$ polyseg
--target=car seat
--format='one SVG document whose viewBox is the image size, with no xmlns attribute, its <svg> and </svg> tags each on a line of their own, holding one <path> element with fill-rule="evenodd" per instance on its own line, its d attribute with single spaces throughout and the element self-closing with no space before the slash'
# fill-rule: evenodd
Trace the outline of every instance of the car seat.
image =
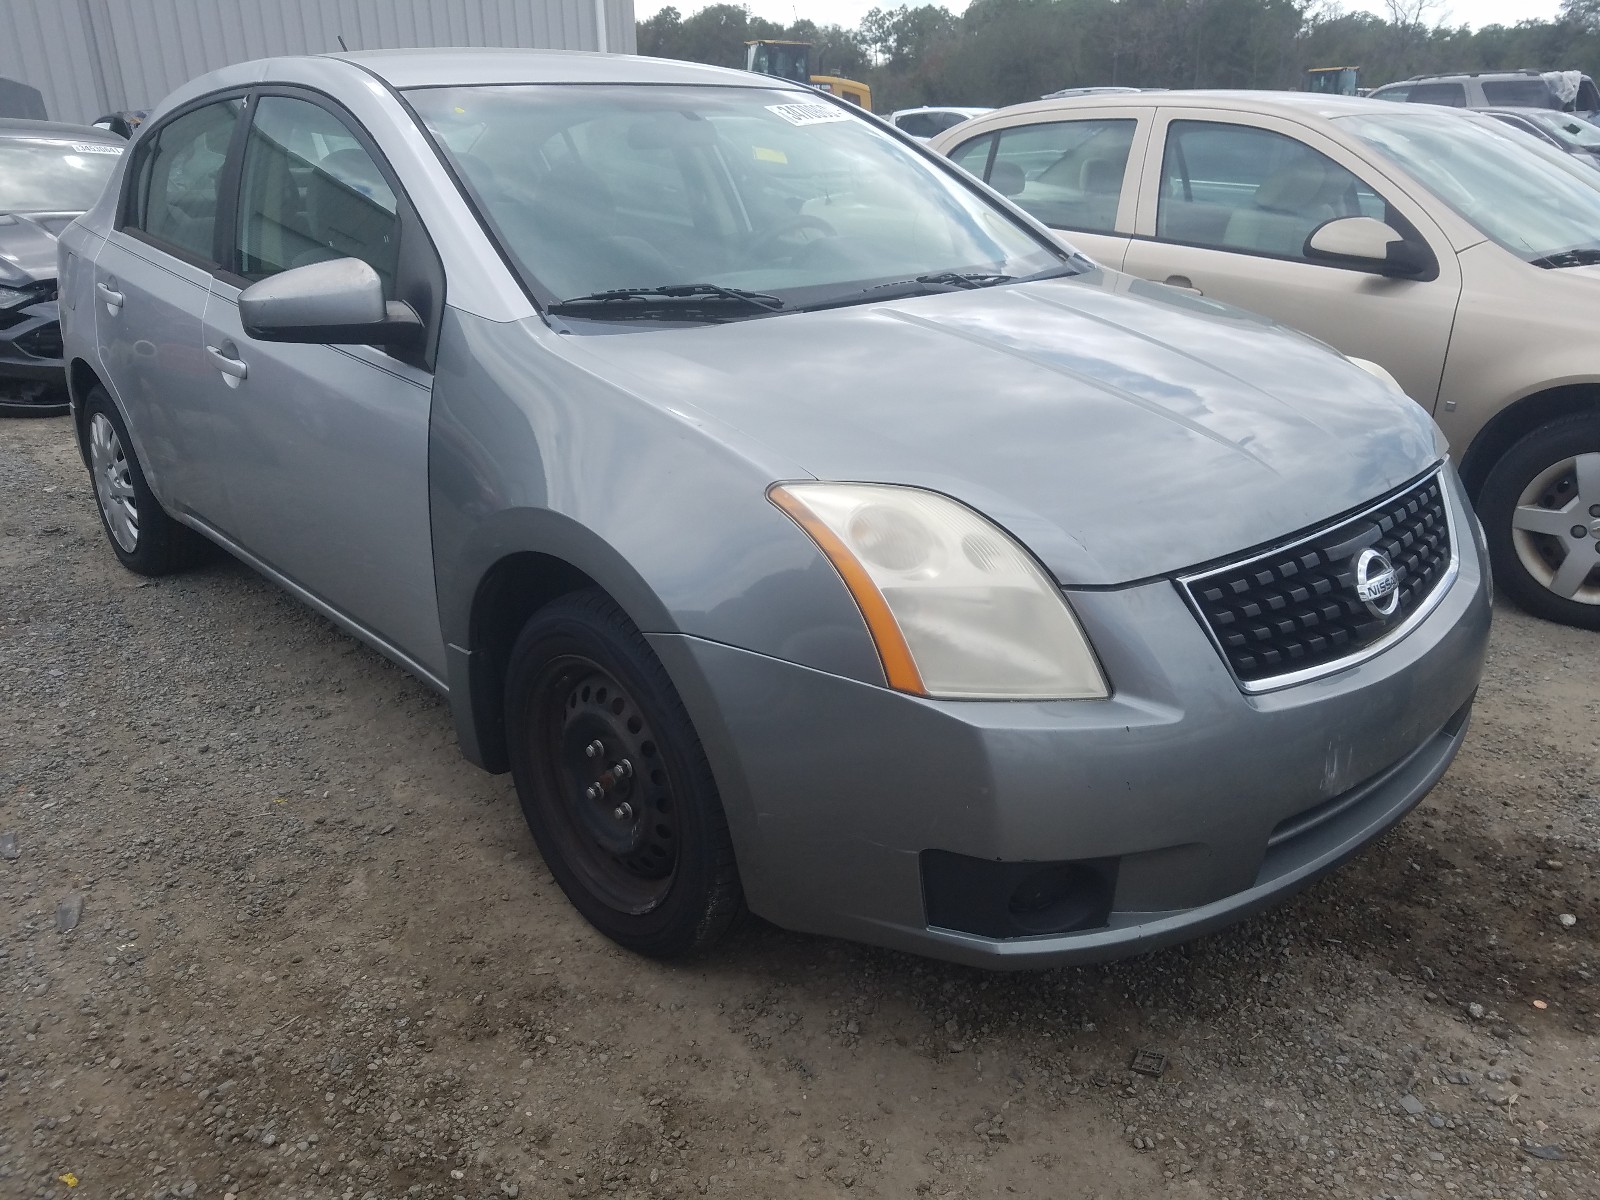
<svg viewBox="0 0 1600 1200">
<path fill-rule="evenodd" d="M 1321 224 L 1344 213 L 1352 179 L 1349 173 L 1321 155 L 1304 155 L 1266 177 L 1257 188 L 1250 206 L 1236 209 L 1228 219 L 1222 241 L 1229 247 L 1288 257 L 1302 257 L 1305 240 Z"/>
</svg>

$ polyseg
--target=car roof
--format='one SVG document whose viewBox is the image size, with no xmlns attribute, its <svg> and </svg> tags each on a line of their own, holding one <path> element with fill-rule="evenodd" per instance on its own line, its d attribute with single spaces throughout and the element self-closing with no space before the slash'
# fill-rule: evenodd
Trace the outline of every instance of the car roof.
<svg viewBox="0 0 1600 1200">
<path fill-rule="evenodd" d="M 925 113 L 951 113 L 986 114 L 994 110 L 988 107 L 941 105 L 930 105 L 892 111 L 891 116 L 898 116 Z"/>
<path fill-rule="evenodd" d="M 353 63 L 385 80 L 396 89 L 430 86 L 457 86 L 514 83 L 624 83 L 768 86 L 812 91 L 788 81 L 738 70 L 676 60 L 596 52 L 502 48 L 439 48 L 361 51 L 327 55 Z"/>
<path fill-rule="evenodd" d="M 1414 109 L 1431 106 L 1400 105 L 1390 101 L 1306 92 L 1235 90 L 1183 90 L 1173 91 L 1081 95 L 1034 101 L 1003 110 L 1007 114 L 1040 113 L 1092 108 L 1128 108 L 1221 107 L 1237 111 L 1288 116 L 1332 118 L 1351 115 L 1382 113 L 1392 114 L 1401 109 Z"/>
<path fill-rule="evenodd" d="M 66 123 L 12 118 L 0 118 L 0 139 L 19 138 L 82 141 L 92 141 L 119 146 L 127 146 L 126 140 L 108 131 L 90 126 Z"/>
<path fill-rule="evenodd" d="M 1496 80 L 1538 78 L 1543 78 L 1543 73 L 1529 69 L 1511 69 L 1509 70 L 1490 70 L 1471 72 L 1456 72 L 1421 74 L 1392 82 L 1405 83 L 1428 81 L 1457 81 L 1471 79 L 1485 79 Z"/>
<path fill-rule="evenodd" d="M 1545 118 L 1556 117 L 1573 118 L 1574 114 L 1546 107 L 1497 105 L 1474 106 L 1471 111 L 1490 113 L 1501 113 L 1522 116 Z"/>
</svg>

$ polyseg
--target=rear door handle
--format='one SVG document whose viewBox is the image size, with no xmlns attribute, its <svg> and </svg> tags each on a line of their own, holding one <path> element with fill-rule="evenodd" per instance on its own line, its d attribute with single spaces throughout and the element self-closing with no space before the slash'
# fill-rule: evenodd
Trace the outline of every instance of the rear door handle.
<svg viewBox="0 0 1600 1200">
<path fill-rule="evenodd" d="M 125 297 L 123 293 L 104 282 L 97 282 L 96 287 L 97 291 L 113 313 L 124 305 Z"/>
<path fill-rule="evenodd" d="M 1171 275 L 1164 282 L 1167 286 L 1196 295 L 1203 295 L 1203 291 L 1194 285 L 1189 277 L 1180 275 Z"/>
<path fill-rule="evenodd" d="M 248 374 L 248 363 L 226 352 L 234 348 L 229 344 L 223 348 L 206 346 L 207 352 L 217 369 L 232 380 L 244 380 Z"/>
</svg>

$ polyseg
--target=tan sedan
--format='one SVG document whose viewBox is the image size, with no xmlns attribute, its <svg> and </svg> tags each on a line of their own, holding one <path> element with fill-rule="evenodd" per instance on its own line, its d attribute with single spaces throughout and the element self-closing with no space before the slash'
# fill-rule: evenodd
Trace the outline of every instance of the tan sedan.
<svg viewBox="0 0 1600 1200">
<path fill-rule="evenodd" d="M 1385 368 L 1442 426 L 1486 529 L 1497 580 L 1524 607 L 1551 620 L 1600 629 L 1600 174 L 1482 117 L 1451 110 L 1342 97 L 1272 92 L 1170 92 L 1089 96 L 1015 106 L 963 124 L 929 142 L 1102 264 L 1203 297 L 1255 310 Z"/>
</svg>

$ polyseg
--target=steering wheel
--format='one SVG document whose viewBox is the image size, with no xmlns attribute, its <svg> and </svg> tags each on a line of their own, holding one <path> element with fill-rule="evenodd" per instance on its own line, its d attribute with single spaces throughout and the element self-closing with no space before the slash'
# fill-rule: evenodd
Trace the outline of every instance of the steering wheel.
<svg viewBox="0 0 1600 1200">
<path fill-rule="evenodd" d="M 837 230 L 832 224 L 821 218 L 806 214 L 798 214 L 775 227 L 753 234 L 749 247 L 751 253 L 759 258 L 774 257 L 781 249 L 780 242 L 796 233 L 806 230 L 814 230 L 828 237 L 837 236 Z"/>
</svg>

